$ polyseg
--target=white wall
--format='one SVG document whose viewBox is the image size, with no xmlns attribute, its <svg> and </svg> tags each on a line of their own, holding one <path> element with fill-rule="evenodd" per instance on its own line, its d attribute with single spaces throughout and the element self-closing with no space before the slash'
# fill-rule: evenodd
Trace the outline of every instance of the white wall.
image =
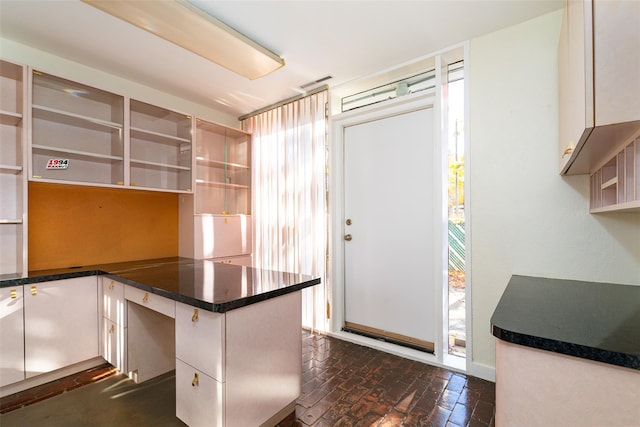
<svg viewBox="0 0 640 427">
<path fill-rule="evenodd" d="M 186 114 L 192 115 L 232 127 L 239 128 L 239 123 L 237 118 L 205 106 L 163 92 L 159 90 L 124 79 L 51 54 L 7 39 L 0 38 L 0 50 L 2 58 L 20 64 L 32 66 L 38 70 L 95 87 Z"/>
<path fill-rule="evenodd" d="M 558 140 L 557 46 L 562 17 L 562 10 L 474 39 L 470 42 L 469 103 L 469 128 L 470 146 L 468 178 L 470 182 L 471 274 L 473 337 L 473 366 L 495 368 L 495 341 L 490 332 L 490 318 L 512 274 L 640 285 L 640 213 L 589 214 L 588 175 L 564 177 L 559 176 Z"/>
</svg>

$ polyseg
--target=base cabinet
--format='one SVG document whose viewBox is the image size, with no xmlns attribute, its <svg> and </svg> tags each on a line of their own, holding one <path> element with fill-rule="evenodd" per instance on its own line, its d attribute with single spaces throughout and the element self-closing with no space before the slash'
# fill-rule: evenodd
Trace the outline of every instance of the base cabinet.
<svg viewBox="0 0 640 427">
<path fill-rule="evenodd" d="M 573 426 L 635 426 L 640 418 L 640 406 L 637 401 L 640 394 L 640 371 L 636 370 L 523 346 L 496 339 L 496 404 L 495 423 L 496 427 L 520 426 L 543 427 L 556 425 Z"/>
<path fill-rule="evenodd" d="M 295 409 L 295 402 L 301 392 L 301 369 L 302 345 L 300 337 L 301 313 L 301 292 L 295 292 L 229 311 L 223 314 L 208 312 L 178 302 L 176 306 L 176 416 L 190 426 L 214 426 L 223 425 L 229 427 L 264 426 L 275 425 Z"/>
<path fill-rule="evenodd" d="M 24 312 L 25 344 L 25 369 L 27 378 L 58 369 L 99 356 L 98 306 L 97 281 L 96 276 L 84 277 L 25 285 Z"/>
<path fill-rule="evenodd" d="M 20 381 L 25 380 L 24 357 L 24 328 L 23 317 L 24 313 L 23 304 L 23 285 L 14 287 L 0 288 L 0 348 L 2 353 L 0 359 L 0 387 Z"/>
</svg>

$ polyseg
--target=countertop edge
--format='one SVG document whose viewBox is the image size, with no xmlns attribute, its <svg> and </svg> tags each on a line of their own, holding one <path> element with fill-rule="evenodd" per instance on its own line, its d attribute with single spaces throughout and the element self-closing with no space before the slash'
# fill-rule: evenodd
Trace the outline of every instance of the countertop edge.
<svg viewBox="0 0 640 427">
<path fill-rule="evenodd" d="M 592 340 L 588 331 L 585 327 L 594 318 L 581 320 L 582 311 L 586 313 L 593 312 L 585 309 L 569 311 L 568 315 L 575 314 L 578 321 L 574 320 L 575 334 L 574 340 L 566 334 L 566 325 L 573 322 L 566 322 L 566 311 L 559 311 L 560 317 L 549 316 L 549 311 L 540 310 L 548 305 L 554 310 L 562 309 L 557 303 L 560 299 L 570 297 L 578 291 L 583 295 L 589 296 L 592 302 L 602 303 L 593 296 L 602 294 L 602 286 L 615 286 L 630 287 L 621 292 L 622 288 L 614 289 L 613 293 L 619 299 L 609 303 L 614 303 L 624 296 L 630 302 L 628 291 L 634 289 L 631 295 L 635 296 L 640 290 L 632 285 L 539 277 L 520 275 L 512 275 L 490 319 L 491 334 L 501 340 L 518 345 L 631 369 L 640 370 L 640 347 L 625 348 L 618 346 L 600 346 L 602 339 Z M 565 334 L 555 334 L 556 323 L 565 325 Z M 612 323 L 609 317 L 609 323 L 619 329 L 620 324 L 616 322 Z M 640 315 L 636 306 L 632 319 Z M 634 310 L 633 304 L 629 309 Z M 523 318 L 527 323 L 523 325 Z"/>
<path fill-rule="evenodd" d="M 20 277 L 5 279 L 0 278 L 0 288 L 4 288 L 14 286 L 19 286 L 52 281 L 69 279 L 81 277 L 98 276 L 102 276 L 107 277 L 122 283 L 151 293 L 163 297 L 198 308 L 212 312 L 223 313 L 294 292 L 322 283 L 320 278 L 312 278 L 293 285 L 256 295 L 219 303 L 212 303 L 161 289 L 120 276 L 116 273 L 112 273 L 99 269 L 86 269 L 88 270 L 69 271 L 24 277 Z"/>
<path fill-rule="evenodd" d="M 640 356 L 591 347 L 567 342 L 510 331 L 497 326 L 492 321 L 491 328 L 492 335 L 497 338 L 510 343 L 532 348 L 575 357 L 637 370 L 640 370 Z"/>
</svg>

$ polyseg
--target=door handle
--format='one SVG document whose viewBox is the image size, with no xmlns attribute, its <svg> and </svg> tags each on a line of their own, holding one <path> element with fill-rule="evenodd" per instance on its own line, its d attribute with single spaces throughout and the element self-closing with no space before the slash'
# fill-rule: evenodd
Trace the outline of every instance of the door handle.
<svg viewBox="0 0 640 427">
<path fill-rule="evenodd" d="M 346 241 L 350 241 L 352 240 L 352 236 L 351 234 L 347 234 L 344 236 L 344 240 Z"/>
</svg>

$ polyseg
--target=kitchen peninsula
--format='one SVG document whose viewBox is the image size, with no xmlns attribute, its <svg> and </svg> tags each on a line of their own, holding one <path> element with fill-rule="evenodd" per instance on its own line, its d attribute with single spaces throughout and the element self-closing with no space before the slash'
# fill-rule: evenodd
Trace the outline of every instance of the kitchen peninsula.
<svg viewBox="0 0 640 427">
<path fill-rule="evenodd" d="M 295 401 L 301 392 L 301 290 L 320 283 L 320 279 L 311 276 L 177 257 L 34 272 L 25 277 L 1 276 L 3 331 L 7 322 L 18 316 L 24 319 L 24 360 L 22 378 L 36 377 L 46 372 L 30 370 L 28 326 L 29 317 L 18 312 L 16 305 L 23 306 L 28 315 L 30 299 L 47 298 L 65 305 L 54 307 L 59 316 L 69 318 L 76 311 L 70 299 L 55 299 L 57 292 L 49 291 L 47 284 L 94 288 L 95 301 L 84 301 L 82 305 L 95 306 L 84 319 L 71 319 L 77 326 L 67 332 L 71 335 L 86 321 L 97 337 L 87 337 L 86 341 L 95 344 L 93 356 L 101 356 L 139 383 L 174 369 L 176 373 L 176 415 L 188 425 L 231 426 L 274 425 L 295 410 Z M 9 394 L 24 381 L 7 385 L 3 377 L 2 395 Z M 3 341 L 2 375 L 10 371 Z M 74 337 L 77 342 L 85 341 L 83 337 Z"/>
</svg>

